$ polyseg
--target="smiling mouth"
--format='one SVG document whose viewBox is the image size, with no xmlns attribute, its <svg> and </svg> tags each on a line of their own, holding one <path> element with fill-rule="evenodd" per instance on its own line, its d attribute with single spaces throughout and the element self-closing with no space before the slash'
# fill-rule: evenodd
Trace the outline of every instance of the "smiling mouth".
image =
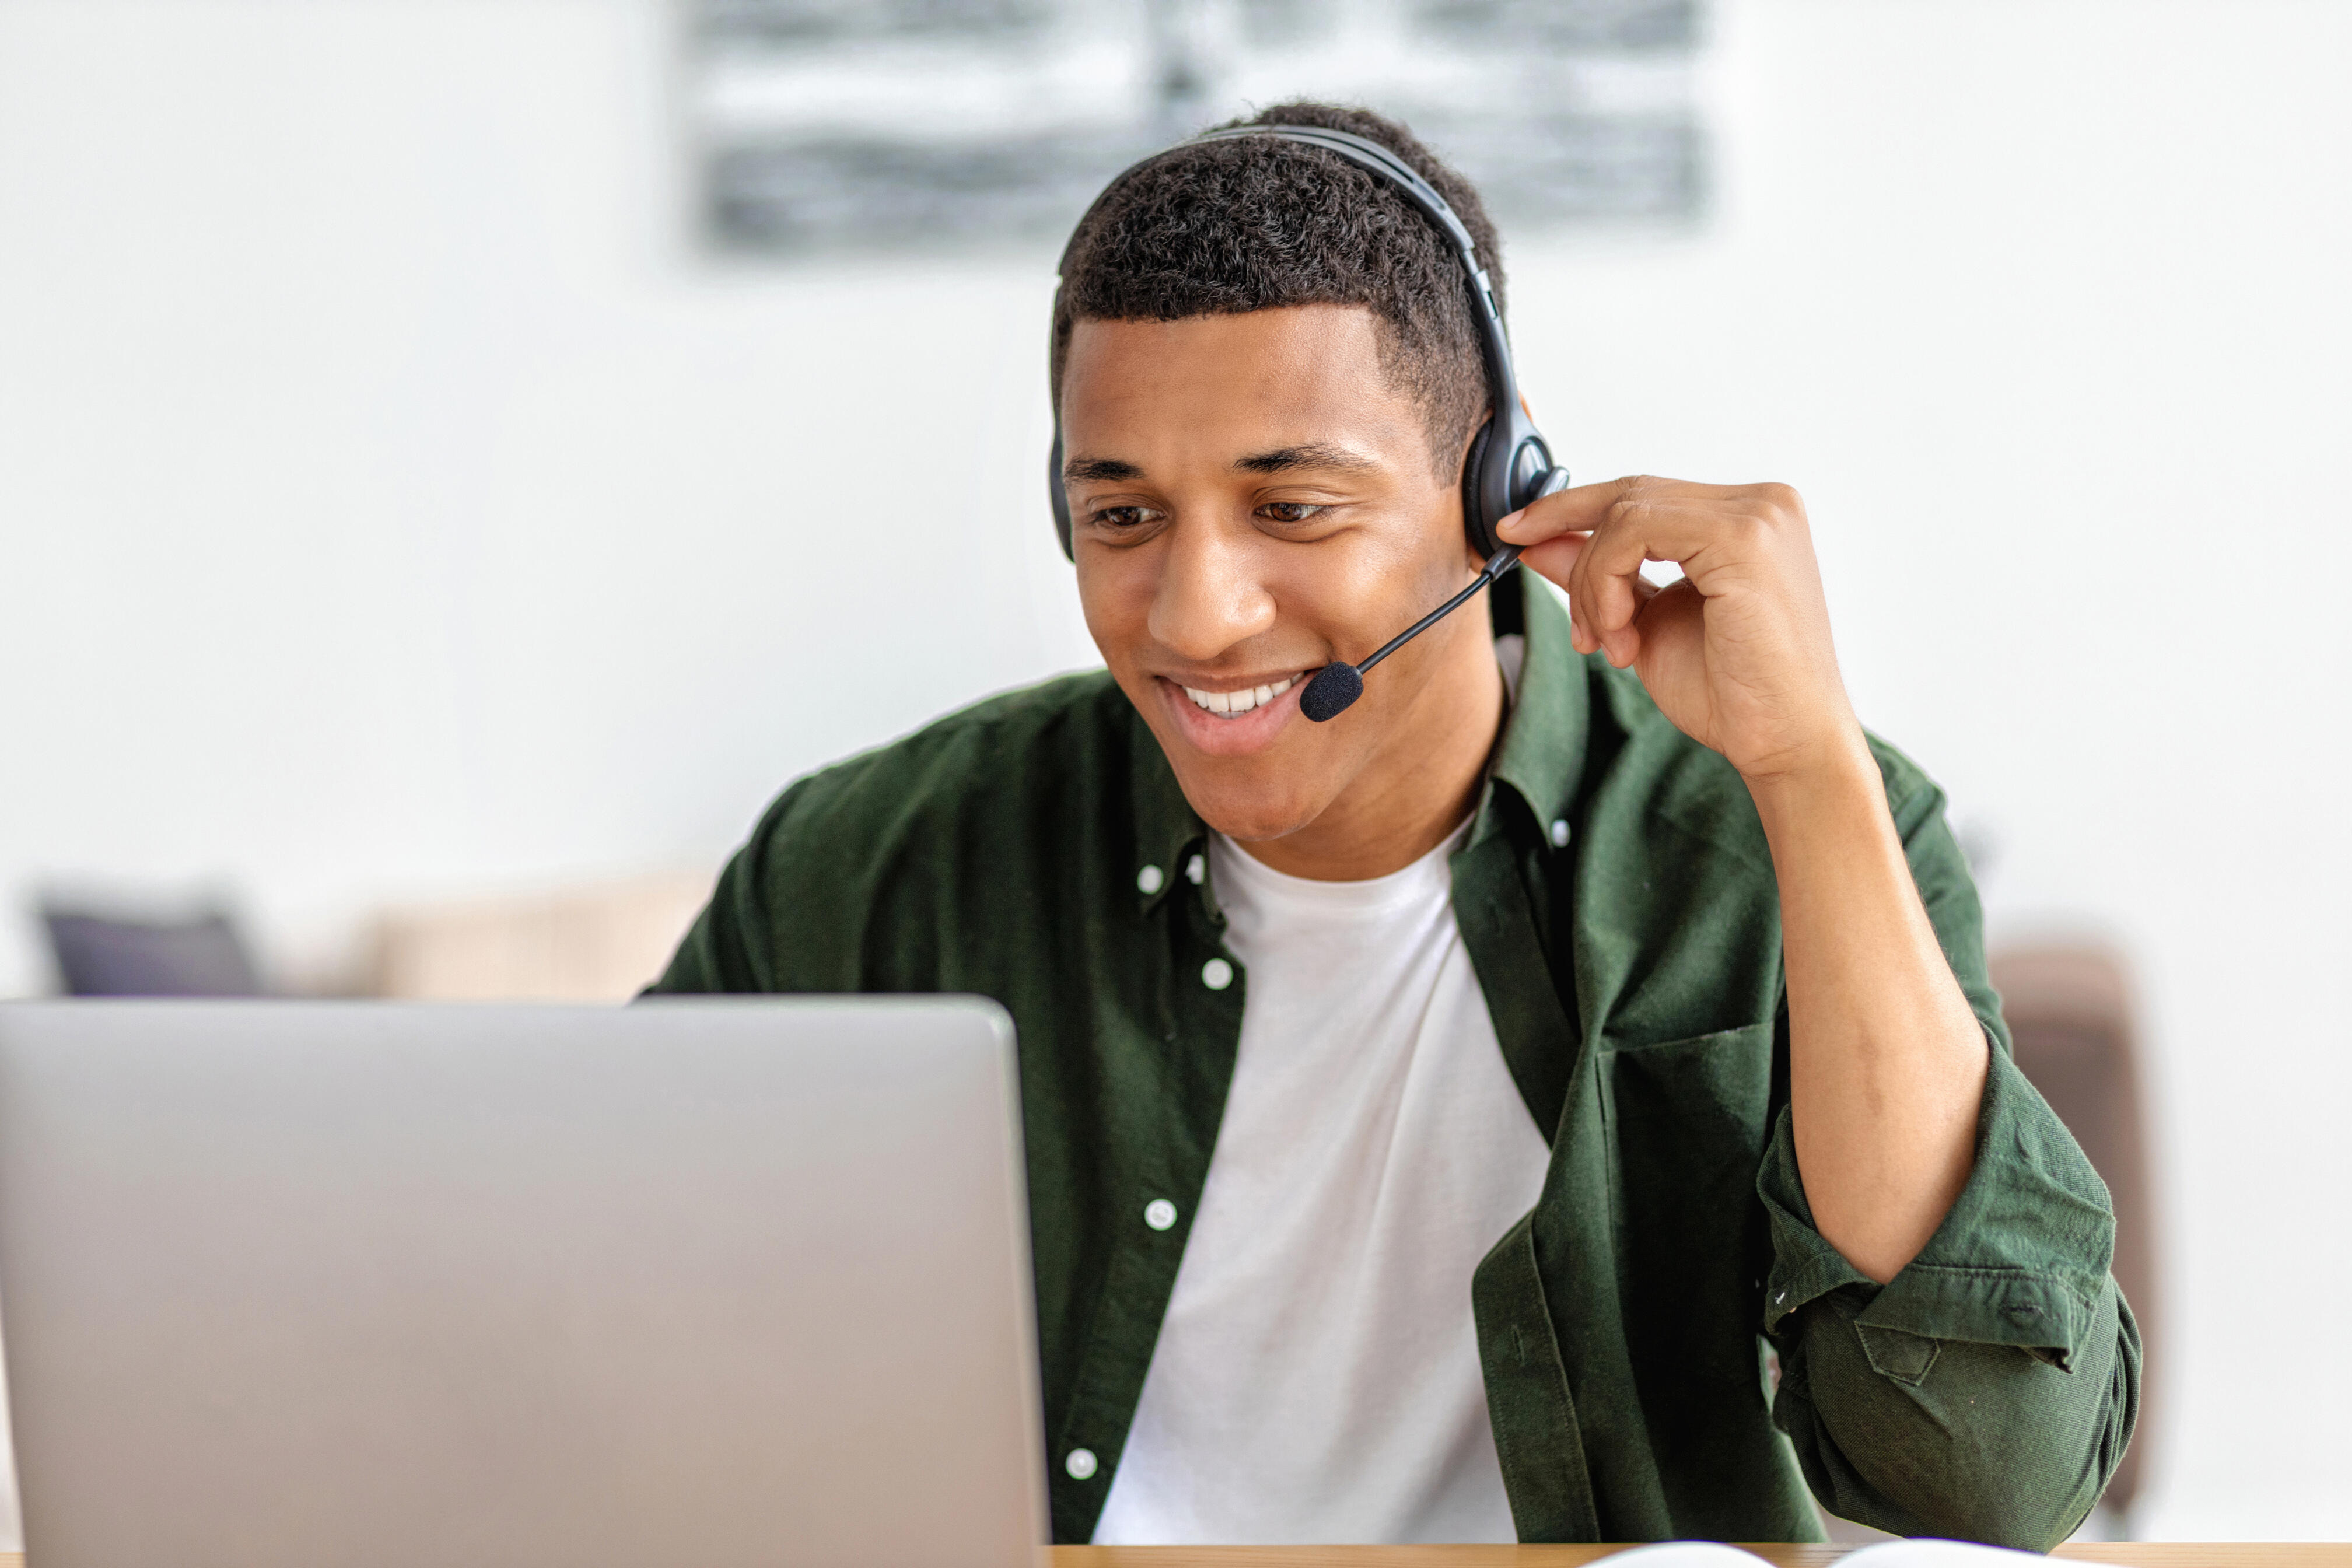
<svg viewBox="0 0 2352 1568">
<path fill-rule="evenodd" d="M 1181 688 L 1192 702 L 1202 710 L 1220 717 L 1234 718 L 1248 712 L 1283 694 L 1297 683 L 1301 676 L 1294 675 L 1274 683 L 1227 692 L 1213 692 L 1189 687 Z"/>
</svg>

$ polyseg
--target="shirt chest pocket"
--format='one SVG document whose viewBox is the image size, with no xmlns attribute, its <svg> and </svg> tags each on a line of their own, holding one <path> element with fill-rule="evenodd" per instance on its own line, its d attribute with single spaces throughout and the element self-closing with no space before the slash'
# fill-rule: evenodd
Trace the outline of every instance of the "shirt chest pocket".
<svg viewBox="0 0 2352 1568">
<path fill-rule="evenodd" d="M 1774 1024 L 1769 1021 L 1662 1043 L 1612 1046 L 1605 1059 L 1604 1082 L 1615 1163 L 1628 1177 L 1637 1174 L 1630 1162 L 1662 1159 L 1664 1169 L 1639 1173 L 1687 1182 L 1702 1168 L 1722 1162 L 1739 1165 L 1741 1185 L 1751 1188 L 1769 1132 L 1773 1069 Z"/>
<path fill-rule="evenodd" d="M 1600 1061 L 1617 1238 L 1627 1266 L 1629 1331 L 1638 1348 L 1654 1349 L 1690 1374 L 1754 1379 L 1753 1300 L 1760 1292 L 1761 1252 L 1768 1243 L 1755 1186 L 1773 1114 L 1774 1025 L 1768 1022 L 1662 1043 L 1618 1047 Z"/>
</svg>

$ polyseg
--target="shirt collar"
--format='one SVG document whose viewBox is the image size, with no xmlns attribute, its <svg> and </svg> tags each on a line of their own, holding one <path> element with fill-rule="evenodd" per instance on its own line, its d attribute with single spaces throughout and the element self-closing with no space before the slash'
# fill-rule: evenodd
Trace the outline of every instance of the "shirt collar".
<svg viewBox="0 0 2352 1568">
<path fill-rule="evenodd" d="M 1520 592 L 1526 642 L 1522 672 L 1490 775 L 1493 785 L 1507 785 L 1519 795 L 1538 824 L 1566 821 L 1582 776 L 1590 716 L 1586 660 L 1573 649 L 1569 614 L 1549 585 L 1523 568 L 1496 590 Z M 1471 842 L 1478 842 L 1496 828 L 1491 784 Z"/>
<path fill-rule="evenodd" d="M 1468 840 L 1475 845 L 1500 829 L 1494 802 L 1498 785 L 1517 792 L 1538 825 L 1566 821 L 1581 775 L 1590 710 L 1585 662 L 1571 647 L 1570 617 L 1548 586 L 1523 570 L 1495 591 L 1521 593 L 1527 649 L 1517 694 L 1511 702 L 1487 788 Z M 1188 880 L 1194 857 L 1206 857 L 1206 826 L 1190 805 L 1151 729 L 1124 699 L 1129 729 L 1135 864 L 1125 869 L 1146 912 Z"/>
</svg>

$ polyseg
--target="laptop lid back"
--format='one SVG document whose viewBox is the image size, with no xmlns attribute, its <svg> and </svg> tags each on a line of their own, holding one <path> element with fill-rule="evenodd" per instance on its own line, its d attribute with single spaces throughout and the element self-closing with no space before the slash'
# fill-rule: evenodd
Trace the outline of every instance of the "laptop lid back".
<svg viewBox="0 0 2352 1568">
<path fill-rule="evenodd" d="M 993 1004 L 951 999 L 663 1002 L 627 1009 L 268 1003 L 94 1003 L 0 1006 L 0 1300 L 29 1554 L 43 1568 L 169 1563 L 179 1568 L 809 1563 L 833 1568 L 1029 1568 L 1044 1538 L 1044 1483 L 1012 1026 Z"/>
</svg>

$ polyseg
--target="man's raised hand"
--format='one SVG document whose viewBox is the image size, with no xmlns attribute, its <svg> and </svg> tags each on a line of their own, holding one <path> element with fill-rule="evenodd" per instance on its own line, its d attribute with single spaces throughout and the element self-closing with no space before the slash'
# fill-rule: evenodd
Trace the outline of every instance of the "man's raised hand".
<svg viewBox="0 0 2352 1568">
<path fill-rule="evenodd" d="M 1786 485 L 1717 486 L 1635 476 L 1568 489 L 1536 500 L 1498 525 L 1504 541 L 1527 546 L 1521 563 L 1568 590 L 1578 651 L 1601 651 L 1616 668 L 1633 667 L 1662 711 L 1685 732 L 1724 755 L 1754 784 L 1853 762 L 1861 736 L 1838 670 L 1821 582 L 1801 499 Z M 1640 576 L 1645 561 L 1676 563 L 1685 577 L 1662 589 Z"/>
</svg>

